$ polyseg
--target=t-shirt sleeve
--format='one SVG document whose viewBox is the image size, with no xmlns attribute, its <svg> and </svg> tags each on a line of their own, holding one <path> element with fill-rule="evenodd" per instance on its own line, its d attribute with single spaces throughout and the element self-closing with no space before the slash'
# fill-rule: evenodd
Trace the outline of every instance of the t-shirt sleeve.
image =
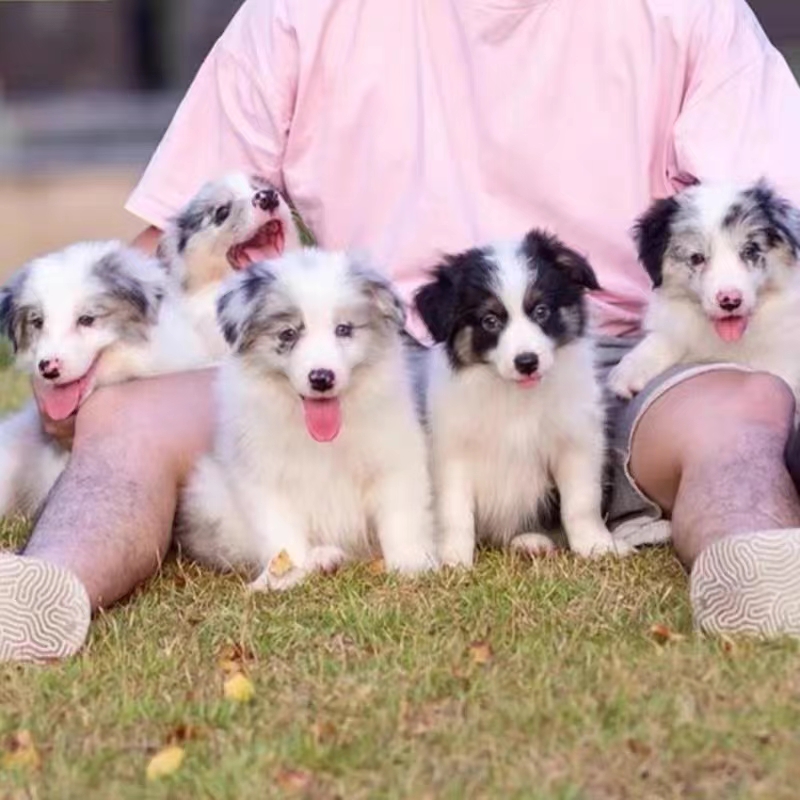
<svg viewBox="0 0 800 800">
<path fill-rule="evenodd" d="M 794 201 L 800 204 L 800 88 L 785 60 L 769 40 L 744 0 L 708 0 L 699 4 L 701 8 L 691 36 L 689 80 L 680 114 L 674 129 L 676 181 L 707 180 L 749 181 L 764 177 Z"/>
<path fill-rule="evenodd" d="M 126 204 L 126 209 L 159 228 L 188 201 L 205 181 L 234 170 L 255 172 L 282 188 L 282 159 L 294 101 L 297 62 L 296 39 L 282 0 L 247 0 L 206 58 L 137 186 Z"/>
</svg>

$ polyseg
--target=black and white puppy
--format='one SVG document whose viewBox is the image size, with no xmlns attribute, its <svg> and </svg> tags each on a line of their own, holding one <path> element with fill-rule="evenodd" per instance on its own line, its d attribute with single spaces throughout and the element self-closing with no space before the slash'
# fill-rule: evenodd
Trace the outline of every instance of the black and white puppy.
<svg viewBox="0 0 800 800">
<path fill-rule="evenodd" d="M 523 240 L 470 250 L 447 258 L 436 270 L 434 280 L 418 291 L 415 301 L 418 312 L 438 344 L 434 351 L 428 402 L 434 481 L 441 538 L 439 555 L 445 564 L 471 566 L 477 541 L 538 554 L 554 547 L 544 530 L 560 506 L 560 518 L 571 549 L 584 557 L 628 550 L 614 542 L 603 521 L 601 506 L 604 459 L 604 412 L 594 366 L 592 339 L 588 338 L 584 292 L 599 288 L 594 272 L 585 259 L 554 237 L 533 229 Z"/>
<path fill-rule="evenodd" d="M 800 268 L 800 212 L 763 182 L 745 188 L 711 184 L 695 185 L 670 198 L 657 201 L 638 221 L 634 231 L 640 260 L 652 279 L 654 290 L 644 322 L 645 338 L 621 362 L 611 375 L 610 386 L 616 394 L 628 398 L 642 390 L 648 382 L 665 370 L 679 363 L 732 362 L 777 374 L 789 384 L 797 396 L 800 389 Z"/>
<path fill-rule="evenodd" d="M 167 225 L 158 247 L 158 256 L 182 291 L 187 311 L 213 357 L 219 357 L 228 350 L 216 321 L 216 302 L 222 282 L 234 272 L 261 260 L 276 258 L 301 246 L 300 234 L 289 205 L 277 188 L 262 178 L 237 172 L 206 183 L 191 200 Z"/>
<path fill-rule="evenodd" d="M 203 345 L 170 289 L 169 282 L 158 262 L 116 241 L 80 243 L 34 260 L 18 271 L 0 292 L 0 329 L 11 340 L 16 356 L 16 367 L 31 375 L 42 412 L 54 420 L 64 420 L 73 415 L 96 387 L 136 377 L 199 367 L 206 361 Z M 0 516 L 13 512 L 34 514 L 64 467 L 69 454 L 42 433 L 35 402 L 0 423 Z"/>
<path fill-rule="evenodd" d="M 295 585 L 314 570 L 332 567 L 346 558 L 382 554 L 388 569 L 412 574 L 435 566 L 431 495 L 424 432 L 418 421 L 401 338 L 405 312 L 389 283 L 345 254 L 308 249 L 245 270 L 227 284 L 218 305 L 220 326 L 232 350 L 221 366 L 217 395 L 219 413 L 213 454 L 201 461 L 188 486 L 182 506 L 179 540 L 191 556 L 220 568 L 252 567 L 258 576 L 252 588 L 280 590 Z"/>
</svg>

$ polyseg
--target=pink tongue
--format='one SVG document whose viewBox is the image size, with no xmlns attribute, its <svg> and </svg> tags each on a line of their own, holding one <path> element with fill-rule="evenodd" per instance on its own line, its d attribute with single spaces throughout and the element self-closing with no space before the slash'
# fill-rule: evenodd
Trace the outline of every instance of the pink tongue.
<svg viewBox="0 0 800 800">
<path fill-rule="evenodd" d="M 744 334 L 748 325 L 748 319 L 745 317 L 728 317 L 716 319 L 713 322 L 717 335 L 726 342 L 735 342 L 740 340 Z"/>
<path fill-rule="evenodd" d="M 285 238 L 282 224 L 278 221 L 273 220 L 266 225 L 252 241 L 252 245 L 248 243 L 234 247 L 229 253 L 229 260 L 234 269 L 245 269 L 252 264 L 280 257 L 283 253 L 285 246 Z"/>
<path fill-rule="evenodd" d="M 36 389 L 36 393 L 41 410 L 52 420 L 59 421 L 66 419 L 77 411 L 83 397 L 84 391 L 88 382 L 86 377 L 64 385 L 39 384 Z"/>
<path fill-rule="evenodd" d="M 328 399 L 308 399 L 304 398 L 303 402 L 306 426 L 309 433 L 316 442 L 331 442 L 338 436 L 341 426 L 341 410 L 338 398 Z"/>
</svg>

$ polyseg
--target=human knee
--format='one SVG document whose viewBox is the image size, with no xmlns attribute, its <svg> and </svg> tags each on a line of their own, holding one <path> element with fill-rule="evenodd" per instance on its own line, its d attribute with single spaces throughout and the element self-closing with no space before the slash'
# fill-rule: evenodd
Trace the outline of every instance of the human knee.
<svg viewBox="0 0 800 800">
<path fill-rule="evenodd" d="M 769 373 L 761 372 L 736 374 L 720 402 L 709 409 L 710 433 L 714 433 L 721 429 L 729 432 L 731 424 L 743 429 L 748 426 L 762 427 L 787 436 L 792 424 L 795 410 L 795 399 L 789 386 L 781 379 Z"/>
<path fill-rule="evenodd" d="M 123 451 L 129 459 L 145 458 L 153 465 L 159 464 L 183 473 L 210 444 L 212 423 L 210 379 L 207 375 L 197 374 L 131 382 L 105 387 L 93 394 L 81 409 L 76 425 L 74 450 L 95 449 L 100 445 Z"/>
</svg>

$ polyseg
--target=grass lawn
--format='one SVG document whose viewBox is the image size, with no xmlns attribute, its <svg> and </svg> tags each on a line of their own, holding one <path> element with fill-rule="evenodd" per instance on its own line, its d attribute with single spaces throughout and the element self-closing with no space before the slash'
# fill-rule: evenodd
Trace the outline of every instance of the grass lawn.
<svg viewBox="0 0 800 800">
<path fill-rule="evenodd" d="M 365 565 L 317 579 L 285 596 L 248 596 L 238 578 L 214 576 L 174 559 L 130 600 L 98 617 L 84 653 L 68 663 L 44 667 L 0 666 L 0 770 L 0 798 L 269 798 L 273 797 L 354 798 L 795 798 L 800 791 L 800 655 L 797 644 L 710 640 L 693 636 L 682 570 L 669 551 L 661 548 L 621 563 L 585 564 L 566 556 L 530 564 L 495 552 L 483 556 L 472 575 L 449 573 L 405 584 Z M 154 753 L 174 742 L 186 751 L 180 770 L 160 780 L 147 782 L 145 770 Z M 224 678 L 238 668 L 246 673 L 256 690 L 250 704 L 224 698 Z M 40 765 L 8 767 L 30 751 L 13 749 L 21 731 L 30 732 Z M 20 382 L 0 372 L 0 394 L 7 406 L 25 395 Z M 13 546 L 24 538 L 24 526 L 0 527 L 0 543 Z"/>
</svg>

